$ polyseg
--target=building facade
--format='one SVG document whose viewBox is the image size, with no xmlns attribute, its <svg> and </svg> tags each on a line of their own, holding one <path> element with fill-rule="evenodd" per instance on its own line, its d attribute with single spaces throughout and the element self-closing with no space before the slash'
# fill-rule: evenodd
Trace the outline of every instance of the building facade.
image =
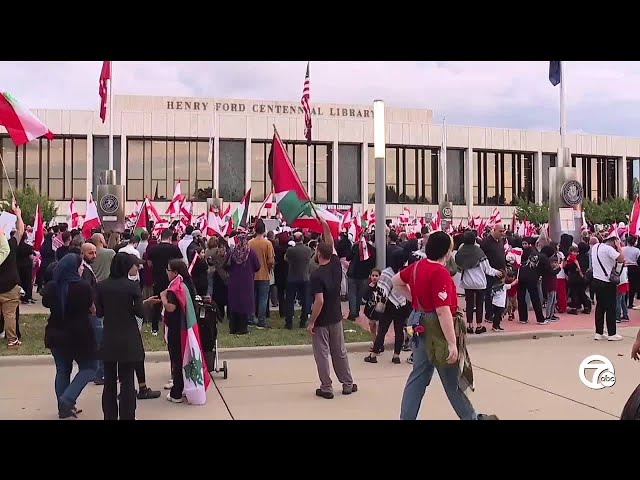
<svg viewBox="0 0 640 480">
<path fill-rule="evenodd" d="M 252 187 L 252 214 L 256 212 L 271 187 L 267 164 L 274 125 L 285 143 L 296 170 L 312 199 L 318 203 L 352 204 L 361 211 L 374 206 L 373 105 L 312 104 L 312 145 L 307 147 L 304 137 L 304 114 L 299 101 L 279 102 L 223 99 L 127 96 L 114 96 L 114 168 L 121 183 L 126 186 L 127 213 L 146 195 L 160 202 L 169 200 L 179 179 L 182 183 L 182 192 L 194 200 L 196 214 L 206 210 L 206 199 L 214 190 L 226 202 L 238 203 L 246 191 Z M 434 121 L 432 111 L 386 107 L 386 185 L 388 217 L 396 217 L 406 208 L 419 215 L 437 210 L 437 205 L 445 196 L 454 204 L 453 214 L 456 221 L 476 214 L 488 218 L 497 204 L 504 219 L 511 216 L 518 197 L 537 202 L 548 201 L 549 167 L 554 166 L 561 136 L 555 132 L 446 125 L 446 153 L 443 149 L 444 125 Z M 10 180 L 18 188 L 30 185 L 59 203 L 59 216 L 67 216 L 69 202 L 74 197 L 79 214 L 84 214 L 88 196 L 95 191 L 108 165 L 109 121 L 102 123 L 97 111 L 37 110 L 32 111 L 57 135 L 53 141 L 42 139 L 17 148 L 0 126 L 0 147 Z M 640 138 L 577 134 L 567 136 L 572 159 L 584 184 L 586 197 L 595 200 L 637 194 L 640 175 Z M 0 195 L 8 192 L 7 179 L 2 176 Z M 212 163 L 208 163 L 210 137 L 213 141 Z"/>
</svg>

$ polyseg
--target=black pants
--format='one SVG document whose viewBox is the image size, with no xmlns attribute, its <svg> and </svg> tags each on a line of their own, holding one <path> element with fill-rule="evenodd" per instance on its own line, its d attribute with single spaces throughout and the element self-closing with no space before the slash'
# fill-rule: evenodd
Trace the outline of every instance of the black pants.
<svg viewBox="0 0 640 480">
<path fill-rule="evenodd" d="M 292 326 L 293 321 L 296 296 L 300 301 L 302 307 L 300 317 L 300 327 L 303 328 L 306 326 L 310 308 L 308 304 L 308 294 L 309 282 L 290 282 L 287 283 L 286 292 L 286 313 L 285 322 L 286 326 Z"/>
<path fill-rule="evenodd" d="M 487 321 L 492 321 L 493 315 L 493 308 L 492 299 L 493 301 L 492 292 L 492 286 L 499 280 L 495 277 L 491 276 L 486 276 L 487 283 L 487 287 L 484 291 L 485 311 L 485 317 Z"/>
<path fill-rule="evenodd" d="M 152 332 L 158 332 L 161 318 L 162 306 L 161 302 L 158 304 L 154 304 L 153 307 L 151 319 L 152 319 Z M 164 290 L 168 287 L 168 285 L 162 284 L 156 284 L 154 281 L 153 290 L 154 296 L 158 296 Z"/>
<path fill-rule="evenodd" d="M 392 322 L 394 326 L 394 354 L 399 355 L 401 351 L 404 340 L 404 327 L 406 324 L 406 320 L 411 312 L 410 304 L 400 308 L 397 308 L 389 301 L 384 312 L 379 321 L 377 333 L 373 348 L 373 352 L 377 354 L 381 353 L 386 335 Z"/>
<path fill-rule="evenodd" d="M 286 299 L 285 295 L 286 289 L 286 282 L 281 285 L 277 285 L 277 291 L 278 303 L 279 315 L 282 319 L 286 317 Z"/>
<path fill-rule="evenodd" d="M 495 305 L 493 305 L 493 328 L 499 328 L 505 308 L 503 307 L 499 307 Z"/>
<path fill-rule="evenodd" d="M 545 319 L 542 309 L 541 300 L 539 295 L 538 282 L 530 283 L 520 282 L 518 286 L 518 294 L 517 292 L 518 305 L 519 321 L 524 322 L 528 321 L 528 309 L 526 299 L 526 293 L 529 293 L 531 301 L 536 317 L 537 323 L 543 323 Z"/>
<path fill-rule="evenodd" d="M 465 289 L 466 313 L 466 319 L 469 324 L 473 324 L 473 319 L 474 307 L 476 311 L 476 323 L 480 325 L 482 324 L 483 306 L 485 299 L 485 290 Z"/>
<path fill-rule="evenodd" d="M 134 420 L 136 408 L 136 394 L 134 380 L 134 372 L 136 363 L 132 362 L 112 362 L 104 361 L 104 385 L 102 397 L 102 407 L 105 420 Z M 120 379 L 121 387 L 120 400 L 118 400 L 118 379 Z"/>
<path fill-rule="evenodd" d="M 592 282 L 591 286 L 596 296 L 595 319 L 595 328 L 597 334 L 604 334 L 604 325 L 606 316 L 607 334 L 611 336 L 616 334 L 616 308 L 617 286 L 609 282 L 604 282 L 594 278 Z"/>
<path fill-rule="evenodd" d="M 135 363 L 134 371 L 138 382 L 138 385 L 145 384 L 146 386 L 146 378 L 144 361 L 143 361 Z"/>
<path fill-rule="evenodd" d="M 170 392 L 171 397 L 175 399 L 181 399 L 183 394 L 184 386 L 184 379 L 182 373 L 182 356 L 181 333 L 180 328 L 172 328 L 170 326 L 167 333 L 167 339 L 173 385 Z"/>
<path fill-rule="evenodd" d="M 231 311 L 229 313 L 229 334 L 235 334 L 240 335 L 248 333 L 248 325 L 249 315 L 245 314 L 239 314 Z"/>
<path fill-rule="evenodd" d="M 25 296 L 20 301 L 27 301 L 32 299 L 33 285 L 33 265 L 26 266 L 21 266 L 18 270 L 20 281 L 20 285 L 25 292 Z"/>
<path fill-rule="evenodd" d="M 591 301 L 586 293 L 586 285 L 582 282 L 570 283 L 572 284 L 567 283 L 570 296 L 570 303 L 569 308 L 576 309 L 583 308 L 584 310 L 591 311 Z"/>
<path fill-rule="evenodd" d="M 628 265 L 628 276 L 630 288 L 628 302 L 628 307 L 631 308 L 634 306 L 634 302 L 636 298 L 640 292 L 640 266 L 634 265 Z"/>
</svg>

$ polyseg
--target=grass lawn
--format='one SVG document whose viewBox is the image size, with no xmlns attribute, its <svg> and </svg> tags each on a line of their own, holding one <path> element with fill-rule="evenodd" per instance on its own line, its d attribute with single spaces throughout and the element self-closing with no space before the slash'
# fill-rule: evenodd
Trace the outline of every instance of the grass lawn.
<svg viewBox="0 0 640 480">
<path fill-rule="evenodd" d="M 248 335 L 229 335 L 228 330 L 228 320 L 219 325 L 218 344 L 220 348 L 267 346 L 301 345 L 310 343 L 310 336 L 306 329 L 296 328 L 292 330 L 284 329 L 284 321 L 276 314 L 271 313 L 271 329 L 259 330 L 252 327 Z M 22 336 L 22 347 L 8 349 L 4 340 L 0 341 L 0 356 L 21 355 L 43 355 L 50 354 L 49 350 L 44 347 L 44 331 L 48 315 L 30 315 L 22 314 L 20 318 L 20 328 Z M 346 343 L 371 341 L 370 334 L 354 322 L 344 320 L 345 338 Z M 152 336 L 149 325 L 145 324 L 143 328 L 143 341 L 147 352 L 167 350 L 162 336 Z"/>
</svg>

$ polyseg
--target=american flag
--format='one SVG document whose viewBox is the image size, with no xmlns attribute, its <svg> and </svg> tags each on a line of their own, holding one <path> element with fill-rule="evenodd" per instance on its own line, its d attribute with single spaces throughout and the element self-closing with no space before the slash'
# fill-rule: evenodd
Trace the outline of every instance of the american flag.
<svg viewBox="0 0 640 480">
<path fill-rule="evenodd" d="M 309 65 L 308 61 L 306 72 L 304 84 L 303 89 L 303 94 L 301 99 L 301 103 L 304 109 L 305 119 L 305 136 L 307 141 L 307 145 L 311 145 L 311 136 L 312 124 L 311 119 L 310 96 L 310 86 Z"/>
<path fill-rule="evenodd" d="M 103 61 L 103 63 L 99 81 L 99 94 L 101 99 L 100 110 L 100 117 L 103 124 L 106 120 L 107 104 L 108 97 L 107 96 L 107 80 L 111 79 L 111 61 Z"/>
</svg>

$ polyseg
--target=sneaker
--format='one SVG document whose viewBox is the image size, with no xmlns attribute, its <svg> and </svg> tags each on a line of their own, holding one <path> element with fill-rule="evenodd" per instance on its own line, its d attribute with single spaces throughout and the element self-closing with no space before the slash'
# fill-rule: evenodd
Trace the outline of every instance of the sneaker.
<svg viewBox="0 0 640 480">
<path fill-rule="evenodd" d="M 393 357 L 392 358 L 392 363 L 395 364 L 401 364 L 401 361 L 399 356 L 395 356 Z"/>
<path fill-rule="evenodd" d="M 487 328 L 484 326 L 477 326 L 475 330 L 475 334 L 481 334 L 487 332 Z"/>
<path fill-rule="evenodd" d="M 334 394 L 331 392 L 322 391 L 321 389 L 316 389 L 316 396 L 318 396 L 327 399 L 332 399 L 334 398 Z"/>
<path fill-rule="evenodd" d="M 342 394 L 345 395 L 349 395 L 358 391 L 358 387 L 357 384 L 353 383 L 350 388 L 343 385 Z"/>
<path fill-rule="evenodd" d="M 494 414 L 478 414 L 477 416 L 477 420 L 499 420 L 497 416 Z"/>
<path fill-rule="evenodd" d="M 18 347 L 22 345 L 21 341 L 17 339 L 10 342 L 8 342 L 7 347 L 11 348 L 16 347 Z"/>
<path fill-rule="evenodd" d="M 5 337 L 5 332 L 3 331 L 1 332 L 0 333 L 0 339 L 4 339 Z"/>
<path fill-rule="evenodd" d="M 607 337 L 608 341 L 620 341 L 624 338 L 619 334 L 615 334 L 617 335 L 611 335 Z"/>
<path fill-rule="evenodd" d="M 496 327 L 492 327 L 492 331 L 495 332 L 503 332 L 504 330 L 505 329 L 500 326 Z"/>
<path fill-rule="evenodd" d="M 608 337 L 603 334 L 599 334 L 597 333 L 595 334 L 594 335 L 594 340 L 607 340 Z"/>
<path fill-rule="evenodd" d="M 171 390 L 173 387 L 173 381 L 171 380 L 166 384 L 165 384 L 163 388 L 166 390 Z"/>
<path fill-rule="evenodd" d="M 371 355 L 371 354 L 366 357 L 365 357 L 364 361 L 367 363 L 378 363 L 377 360 L 377 356 Z"/>
<path fill-rule="evenodd" d="M 183 403 L 183 398 L 181 397 L 180 399 L 176 399 L 172 397 L 171 396 L 169 392 L 166 397 L 167 400 L 173 403 Z"/>
<path fill-rule="evenodd" d="M 411 352 L 411 347 L 409 345 L 403 344 L 402 349 L 403 352 Z"/>
<path fill-rule="evenodd" d="M 139 400 L 150 399 L 155 399 L 160 397 L 162 392 L 158 391 L 154 391 L 148 387 L 145 388 L 140 390 L 137 394 L 137 399 Z"/>
<path fill-rule="evenodd" d="M 407 358 L 406 362 L 409 364 L 413 364 L 413 354 L 412 354 Z"/>
<path fill-rule="evenodd" d="M 549 320 L 546 319 L 542 322 L 535 322 L 539 325 L 546 325 L 550 323 Z"/>
<path fill-rule="evenodd" d="M 152 336 L 158 336 L 158 331 L 152 331 Z"/>
<path fill-rule="evenodd" d="M 96 378 L 93 383 L 96 385 L 100 386 L 105 384 L 104 378 Z"/>
</svg>

